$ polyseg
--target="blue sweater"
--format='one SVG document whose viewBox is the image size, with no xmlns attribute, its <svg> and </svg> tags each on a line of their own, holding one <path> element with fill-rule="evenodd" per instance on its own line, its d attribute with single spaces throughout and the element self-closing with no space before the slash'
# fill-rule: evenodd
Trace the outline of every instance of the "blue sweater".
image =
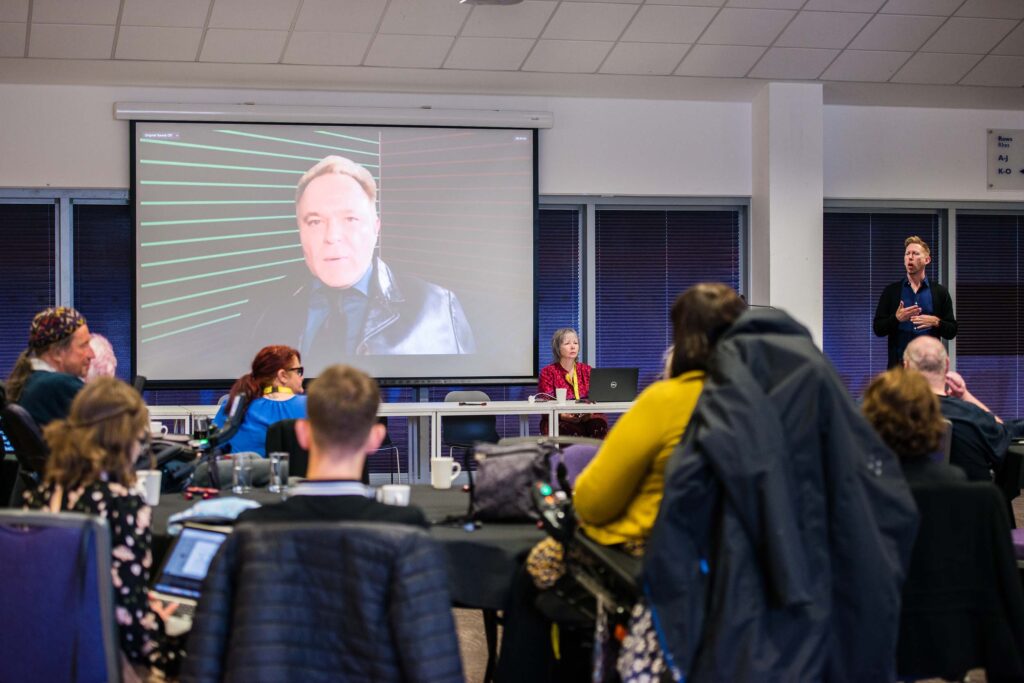
<svg viewBox="0 0 1024 683">
<path fill-rule="evenodd" d="M 250 404 L 239 430 L 229 442 L 232 452 L 254 452 L 266 458 L 265 448 L 266 434 L 270 425 L 281 420 L 306 417 L 306 395 L 296 395 L 287 400 L 281 401 L 264 398 L 258 398 Z M 227 419 L 228 405 L 225 401 L 212 421 L 220 428 L 224 425 Z"/>
</svg>

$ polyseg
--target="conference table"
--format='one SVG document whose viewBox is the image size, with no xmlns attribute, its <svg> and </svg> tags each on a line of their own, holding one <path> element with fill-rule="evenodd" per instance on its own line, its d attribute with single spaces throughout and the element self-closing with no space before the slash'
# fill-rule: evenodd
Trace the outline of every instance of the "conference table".
<svg viewBox="0 0 1024 683">
<path fill-rule="evenodd" d="M 421 483 L 429 481 L 429 463 L 420 458 L 419 417 L 429 421 L 430 443 L 427 454 L 429 458 L 442 457 L 443 419 L 451 417 L 518 415 L 520 436 L 529 436 L 529 418 L 533 415 L 547 416 L 553 435 L 558 435 L 559 415 L 575 413 L 625 413 L 632 405 L 633 401 L 594 403 L 586 403 L 547 401 L 488 401 L 483 403 L 433 402 L 394 402 L 381 404 L 378 413 L 380 417 L 408 417 L 409 440 L 408 471 L 416 474 L 415 481 Z M 195 418 L 214 416 L 219 408 L 215 405 L 160 406 L 155 405 L 149 407 L 151 419 L 174 423 L 174 433 L 191 434 Z"/>
<path fill-rule="evenodd" d="M 420 507 L 433 524 L 428 534 L 439 543 L 446 559 L 450 595 L 455 606 L 498 611 L 504 608 L 512 578 L 530 548 L 545 537 L 545 533 L 534 523 L 484 523 L 478 528 L 451 519 L 467 514 L 470 495 L 459 488 L 436 490 L 428 486 L 417 485 L 411 488 L 411 503 Z M 185 500 L 181 494 L 161 494 L 160 503 L 153 508 L 152 528 L 154 540 L 154 560 L 157 564 L 166 552 L 172 539 L 167 529 L 170 517 L 187 509 L 197 501 Z M 265 504 L 280 503 L 282 496 L 261 489 L 240 496 Z M 221 498 L 231 497 L 231 492 L 222 492 Z"/>
</svg>

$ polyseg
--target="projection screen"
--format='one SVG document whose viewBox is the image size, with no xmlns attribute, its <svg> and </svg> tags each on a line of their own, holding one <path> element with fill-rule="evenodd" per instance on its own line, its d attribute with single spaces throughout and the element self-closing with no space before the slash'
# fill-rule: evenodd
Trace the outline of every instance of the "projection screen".
<svg viewBox="0 0 1024 683">
<path fill-rule="evenodd" d="M 383 380 L 522 378 L 535 376 L 534 242 L 536 207 L 536 130 L 522 129 L 431 128 L 132 121 L 133 182 L 136 242 L 135 372 L 155 381 L 231 380 L 247 371 L 255 351 L 268 344 L 285 344 L 300 349 L 308 378 L 335 361 L 352 364 Z M 305 182 L 297 210 L 297 185 Z"/>
</svg>

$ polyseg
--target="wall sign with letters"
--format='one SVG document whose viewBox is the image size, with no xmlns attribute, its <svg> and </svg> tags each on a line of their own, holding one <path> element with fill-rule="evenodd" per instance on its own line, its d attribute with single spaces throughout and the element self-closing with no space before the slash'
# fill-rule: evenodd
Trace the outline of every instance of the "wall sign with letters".
<svg viewBox="0 0 1024 683">
<path fill-rule="evenodd" d="M 987 186 L 989 190 L 1017 190 L 1024 191 L 1024 130 L 1005 130 L 989 129 L 987 133 Z"/>
</svg>

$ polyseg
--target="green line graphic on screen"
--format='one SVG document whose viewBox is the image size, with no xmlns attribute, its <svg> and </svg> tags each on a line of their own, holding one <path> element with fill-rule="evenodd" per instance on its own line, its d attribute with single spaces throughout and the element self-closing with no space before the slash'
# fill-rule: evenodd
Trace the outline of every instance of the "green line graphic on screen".
<svg viewBox="0 0 1024 683">
<path fill-rule="evenodd" d="M 224 129 L 215 132 L 226 134 L 277 142 L 325 149 L 330 151 L 371 156 L 375 158 L 379 158 L 379 152 L 371 152 L 342 147 L 297 140 L 282 138 L 251 133 Z M 359 139 L 360 138 L 348 138 L 351 139 L 377 145 L 376 141 Z"/>
<path fill-rule="evenodd" d="M 155 140 L 143 138 L 139 140 L 140 143 L 162 145 L 182 148 L 197 149 L 209 151 L 262 156 L 315 162 L 320 160 L 318 158 L 285 154 L 272 152 L 234 148 L 216 146 L 165 140 Z"/>
<path fill-rule="evenodd" d="M 295 186 L 290 184 L 271 184 L 249 183 L 209 182 L 185 181 L 173 181 L 141 180 L 139 185 L 171 186 L 212 187 L 251 188 L 276 189 L 286 189 L 291 191 L 295 191 Z"/>
<path fill-rule="evenodd" d="M 145 227 L 150 226 L 180 225 L 193 224 L 222 223 L 231 222 L 248 221 L 294 219 L 294 214 L 288 215 L 243 217 L 210 218 L 177 220 L 151 221 L 141 221 L 139 225 Z"/>
<path fill-rule="evenodd" d="M 369 144 L 378 145 L 379 147 L 379 140 L 377 140 L 366 138 L 361 138 L 345 134 L 321 130 L 315 131 L 318 134 L 345 139 L 357 142 L 361 142 Z"/>
<path fill-rule="evenodd" d="M 304 170 L 281 169 L 217 164 L 206 163 L 173 161 L 150 159 L 141 159 L 139 164 L 148 165 L 171 166 L 180 167 L 224 170 L 231 170 L 272 173 L 282 173 L 300 176 L 304 174 Z"/>
<path fill-rule="evenodd" d="M 287 244 L 261 248 L 209 254 L 150 262 L 141 264 L 142 268 L 161 266 L 207 260 L 215 259 L 273 251 L 296 248 L 300 246 L 299 244 Z"/>
<path fill-rule="evenodd" d="M 146 329 L 197 316 L 216 311 L 221 310 L 235 306 L 243 305 L 249 302 L 249 298 L 240 300 L 221 305 L 199 310 L 153 322 L 141 325 L 141 329 Z"/>
<path fill-rule="evenodd" d="M 164 280 L 145 283 L 140 286 L 146 288 L 202 279 L 251 270 L 294 263 L 305 260 L 303 258 L 297 258 L 277 262 L 257 264 L 207 273 L 203 273 Z M 145 308 L 146 304 L 141 307 Z"/>
<path fill-rule="evenodd" d="M 140 247 L 152 247 L 226 240 L 250 238 L 268 236 L 274 236 L 288 234 L 298 234 L 298 229 L 288 229 L 275 231 L 251 233 L 238 233 L 232 234 L 179 239 L 147 242 L 141 242 Z"/>
<path fill-rule="evenodd" d="M 282 275 L 273 277 L 229 286 L 195 293 L 172 298 L 143 304 L 140 308 L 145 309 L 216 294 L 220 293 L 258 285 L 285 279 L 286 275 Z"/>
<path fill-rule="evenodd" d="M 141 340 L 143 344 L 182 333 L 240 317 L 242 313 L 235 313 L 227 316 L 189 326 L 184 328 L 145 338 Z"/>
<path fill-rule="evenodd" d="M 174 206 L 239 205 L 262 204 L 293 204 L 294 200 L 290 199 L 276 200 L 252 200 L 247 199 L 243 200 L 186 200 L 164 201 L 142 201 L 139 205 L 146 206 Z"/>
</svg>

